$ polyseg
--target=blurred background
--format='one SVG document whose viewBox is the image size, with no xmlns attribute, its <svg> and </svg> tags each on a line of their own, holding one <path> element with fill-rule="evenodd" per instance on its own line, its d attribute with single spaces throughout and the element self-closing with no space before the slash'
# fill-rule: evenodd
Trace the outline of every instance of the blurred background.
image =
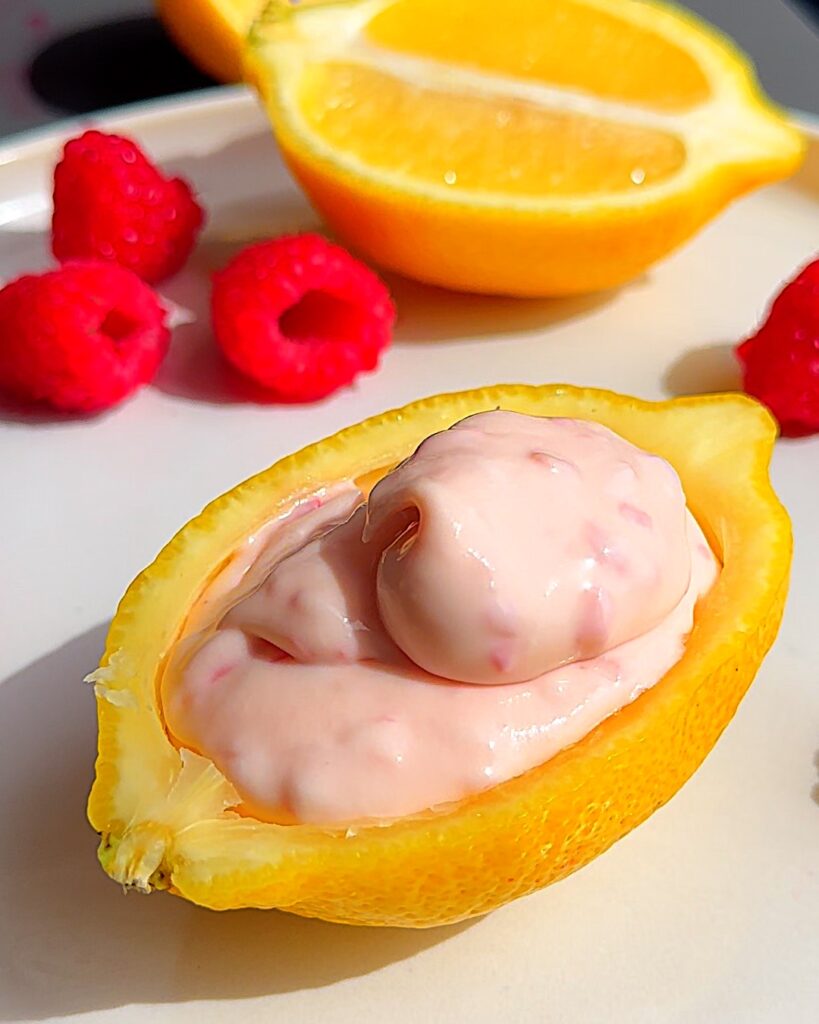
<svg viewBox="0 0 819 1024">
<path fill-rule="evenodd" d="M 151 0 L 0 0 L 0 136 L 46 124 L 65 116 L 86 113 L 115 105 L 200 89 L 216 83 L 193 67 L 176 49 L 154 17 Z M 819 0 L 679 0 L 680 5 L 692 9 L 729 33 L 753 58 L 766 91 L 781 104 L 819 115 Z"/>
</svg>

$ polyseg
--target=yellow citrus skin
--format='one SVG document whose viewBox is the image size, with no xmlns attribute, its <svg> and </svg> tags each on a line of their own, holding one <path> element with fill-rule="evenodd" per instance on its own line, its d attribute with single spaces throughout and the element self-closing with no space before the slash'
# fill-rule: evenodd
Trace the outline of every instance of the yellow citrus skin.
<svg viewBox="0 0 819 1024">
<path fill-rule="evenodd" d="M 155 0 L 156 13 L 180 49 L 202 70 L 223 82 L 241 81 L 243 61 L 242 54 L 246 36 L 254 19 L 263 9 L 265 0 Z"/>
<path fill-rule="evenodd" d="M 252 29 L 244 73 L 261 94 L 286 161 L 318 211 L 341 238 L 371 260 L 419 280 L 464 291 L 529 296 L 583 293 L 621 285 L 682 244 L 736 197 L 793 173 L 802 159 L 803 141 L 761 93 L 746 58 L 709 26 L 663 3 L 628 0 L 525 0 L 453 0 L 444 6 L 428 0 L 273 1 Z"/>
<path fill-rule="evenodd" d="M 731 718 L 777 632 L 787 591 L 792 546 L 789 519 L 770 486 L 767 470 L 777 430 L 769 413 L 751 399 L 735 394 L 650 403 L 608 392 L 560 385 L 539 387 L 508 385 L 427 399 L 356 425 L 283 460 L 215 501 L 183 529 L 129 588 L 112 623 L 102 667 L 94 674 L 99 714 L 99 754 L 88 810 L 91 824 L 101 835 L 100 860 L 114 880 L 149 891 L 158 887 L 210 908 L 275 907 L 336 922 L 426 927 L 479 915 L 568 875 L 597 856 L 668 801 L 697 768 Z M 683 657 L 651 690 L 543 765 L 472 798 L 434 812 L 350 831 L 262 823 L 232 813 L 233 788 L 206 759 L 175 750 L 164 729 L 157 694 L 167 652 L 184 631 L 187 613 L 228 556 L 254 528 L 321 486 L 355 478 L 365 490 L 427 437 L 469 414 L 498 407 L 530 414 L 574 417 L 601 422 L 636 444 L 667 458 L 680 474 L 689 504 L 724 566 L 716 585 L 701 603 Z"/>
</svg>

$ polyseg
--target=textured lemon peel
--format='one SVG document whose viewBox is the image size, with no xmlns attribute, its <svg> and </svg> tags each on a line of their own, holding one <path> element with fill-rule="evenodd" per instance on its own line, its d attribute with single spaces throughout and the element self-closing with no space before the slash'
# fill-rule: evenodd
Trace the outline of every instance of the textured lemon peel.
<svg viewBox="0 0 819 1024">
<path fill-rule="evenodd" d="M 99 857 L 109 871 L 127 819 L 144 857 L 141 863 L 133 848 L 120 854 L 118 873 L 214 907 L 279 906 L 310 916 L 362 923 L 429 925 L 479 913 L 568 873 L 607 847 L 667 799 L 692 772 L 726 724 L 776 630 L 787 585 L 790 543 L 788 520 L 765 477 L 776 428 L 769 414 L 742 396 L 718 396 L 654 403 L 560 385 L 552 387 L 509 386 L 435 397 L 372 419 L 289 457 L 211 504 L 199 518 L 180 532 L 124 597 L 111 631 L 110 650 L 126 645 L 146 661 L 132 683 L 143 686 L 179 634 L 191 603 L 228 550 L 279 510 L 318 486 L 374 475 L 404 458 L 423 437 L 471 413 L 499 406 L 531 414 L 572 416 L 601 421 L 640 446 L 669 457 L 681 473 L 695 515 L 716 539 L 715 548 L 728 565 L 704 603 L 684 656 L 664 679 L 630 706 L 544 765 L 447 810 L 369 827 L 353 826 L 354 834 L 305 826 L 275 826 L 237 817 L 221 801 L 210 805 L 207 820 L 188 823 L 167 810 L 156 813 L 164 851 L 156 868 L 155 832 L 139 832 L 149 803 L 164 800 L 162 777 L 177 770 L 179 755 L 168 742 L 155 707 L 153 726 L 134 748 L 127 722 L 143 715 L 99 701 L 101 729 L 97 779 L 89 806 L 90 819 L 105 838 Z M 645 749 L 653 750 L 659 741 L 661 768 L 653 764 L 631 811 L 621 794 L 605 792 L 608 775 L 630 782 Z M 474 865 L 510 856 L 508 828 L 528 860 L 517 877 L 503 882 L 503 863 L 476 887 L 468 882 Z M 432 906 L 409 899 L 417 884 L 409 878 L 437 878 L 439 902 Z M 560 825 L 567 789 L 588 801 L 568 832 Z M 691 731 L 696 706 L 716 703 L 715 726 L 706 717 Z M 667 737 L 653 738 L 671 720 L 679 723 Z M 594 764 L 608 765 L 605 775 L 592 776 Z M 139 778 L 146 765 L 152 766 L 149 780 Z M 154 792 L 149 802 L 136 782 Z M 182 829 L 168 838 L 165 829 Z"/>
</svg>

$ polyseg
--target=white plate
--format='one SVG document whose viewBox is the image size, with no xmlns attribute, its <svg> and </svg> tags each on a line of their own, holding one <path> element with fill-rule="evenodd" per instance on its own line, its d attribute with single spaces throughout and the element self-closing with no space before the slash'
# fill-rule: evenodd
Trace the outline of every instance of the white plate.
<svg viewBox="0 0 819 1024">
<path fill-rule="evenodd" d="M 107 622 L 123 589 L 175 530 L 213 497 L 280 456 L 370 414 L 430 393 L 505 381 L 564 381 L 604 386 L 649 397 L 732 386 L 736 382 L 729 346 L 752 328 L 778 284 L 813 253 L 819 238 L 819 142 L 798 179 L 739 202 L 682 251 L 622 291 L 587 299 L 532 301 L 468 298 L 394 281 L 400 319 L 396 342 L 379 372 L 323 404 L 301 408 L 253 405 L 226 379 L 203 322 L 180 329 L 156 384 L 108 415 L 87 422 L 0 408 L 2 579 L 0 583 L 0 845 L 1 1021 L 63 1018 L 130 1022 L 305 1021 L 475 1022 L 656 1024 L 816 1022 L 819 999 L 819 812 L 816 800 L 819 699 L 815 583 L 819 561 L 819 439 L 779 443 L 774 460 L 774 480 L 795 521 L 796 555 L 791 596 L 779 641 L 715 752 L 673 802 L 582 872 L 474 923 L 421 933 L 345 928 L 271 912 L 210 913 L 165 895 L 124 897 L 95 864 L 95 837 L 83 818 L 95 747 L 94 699 L 79 679 L 97 662 Z M 261 112 L 242 90 L 226 90 L 115 114 L 103 124 L 135 135 L 158 159 L 194 180 L 210 213 L 207 237 L 189 267 L 164 292 L 201 316 L 206 306 L 206 276 L 240 241 L 316 223 L 283 169 Z M 0 148 L 0 278 L 46 266 L 49 177 L 60 143 L 77 123 Z"/>
</svg>

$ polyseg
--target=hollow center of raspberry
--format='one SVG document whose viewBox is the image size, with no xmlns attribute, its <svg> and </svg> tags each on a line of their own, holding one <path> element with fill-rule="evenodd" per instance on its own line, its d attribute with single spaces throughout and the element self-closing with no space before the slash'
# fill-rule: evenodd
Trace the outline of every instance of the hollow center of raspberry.
<svg viewBox="0 0 819 1024">
<path fill-rule="evenodd" d="M 352 303 L 320 290 L 307 291 L 300 300 L 282 314 L 279 320 L 280 331 L 290 340 L 298 342 L 307 342 L 319 339 L 326 341 L 353 342 L 359 339 L 367 320 L 366 312 Z"/>
<path fill-rule="evenodd" d="M 108 337 L 115 343 L 121 341 L 130 336 L 139 329 L 140 325 L 138 321 L 121 310 L 113 309 L 107 313 L 100 326 L 100 332 Z"/>
</svg>

